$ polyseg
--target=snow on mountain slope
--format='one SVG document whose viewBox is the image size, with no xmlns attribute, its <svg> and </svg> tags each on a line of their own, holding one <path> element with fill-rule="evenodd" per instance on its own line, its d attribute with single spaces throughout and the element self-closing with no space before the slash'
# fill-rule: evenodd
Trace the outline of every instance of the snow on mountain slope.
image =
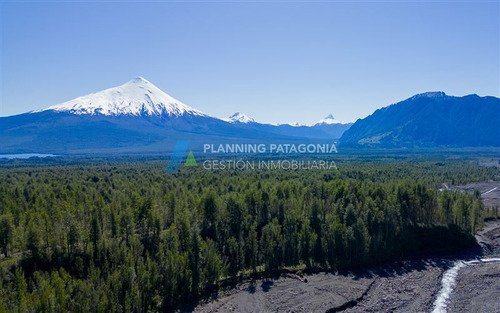
<svg viewBox="0 0 500 313">
<path fill-rule="evenodd" d="M 309 127 L 312 125 L 302 123 L 294 122 L 290 122 L 292 123 L 280 124 L 282 125 L 286 125 L 294 127 Z"/>
<path fill-rule="evenodd" d="M 112 115 L 116 116 L 121 115 L 146 116 L 173 116 L 177 117 L 186 114 L 202 116 L 206 116 L 205 114 L 179 101 L 167 94 L 145 79 L 141 77 L 137 77 L 123 85 L 83 96 L 77 98 L 60 104 L 54 105 L 42 110 L 33 112 L 33 113 L 50 110 L 75 114 L 98 115 Z"/>
<path fill-rule="evenodd" d="M 340 121 L 336 120 L 332 114 L 330 114 L 323 119 L 317 122 L 315 125 L 322 124 L 344 124 Z"/>
<path fill-rule="evenodd" d="M 253 123 L 256 121 L 252 118 L 251 118 L 244 114 L 237 112 L 227 118 L 224 118 L 225 121 L 233 123 L 237 122 L 242 123 Z"/>
</svg>

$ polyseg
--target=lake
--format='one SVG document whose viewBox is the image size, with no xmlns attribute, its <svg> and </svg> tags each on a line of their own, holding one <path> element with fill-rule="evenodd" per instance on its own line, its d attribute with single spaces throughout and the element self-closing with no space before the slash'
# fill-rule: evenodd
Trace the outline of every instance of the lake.
<svg viewBox="0 0 500 313">
<path fill-rule="evenodd" d="M 48 154 L 28 153 L 24 153 L 26 154 L 0 154 L 0 159 L 20 159 L 39 158 L 51 157 L 55 157 L 58 155 Z"/>
</svg>

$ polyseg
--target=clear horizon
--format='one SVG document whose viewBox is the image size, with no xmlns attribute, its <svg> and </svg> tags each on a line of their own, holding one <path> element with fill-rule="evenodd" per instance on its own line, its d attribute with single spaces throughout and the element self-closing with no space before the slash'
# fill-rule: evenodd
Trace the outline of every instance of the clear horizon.
<svg viewBox="0 0 500 313">
<path fill-rule="evenodd" d="M 331 2 L 301 3 L 223 2 L 83 3 L 38 2 L 34 3 L 1 2 L 2 56 L 0 117 L 44 108 L 84 95 L 120 85 L 137 76 L 142 76 L 173 97 L 207 114 L 222 118 L 240 112 L 262 123 L 291 123 L 312 124 L 331 113 L 339 120 L 349 123 L 366 116 L 377 109 L 405 99 L 415 94 L 430 91 L 444 91 L 447 95 L 459 96 L 473 94 L 500 97 L 499 30 L 499 2 L 422 2 L 365 2 L 359 3 Z"/>
</svg>

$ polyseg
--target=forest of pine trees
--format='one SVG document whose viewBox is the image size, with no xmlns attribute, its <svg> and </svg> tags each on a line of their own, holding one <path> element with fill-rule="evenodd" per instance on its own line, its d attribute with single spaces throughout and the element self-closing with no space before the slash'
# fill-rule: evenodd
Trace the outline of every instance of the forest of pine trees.
<svg viewBox="0 0 500 313">
<path fill-rule="evenodd" d="M 220 284 L 256 275 L 276 275 L 285 268 L 297 266 L 307 269 L 335 270 L 367 266 L 385 261 L 404 258 L 428 251 L 449 251 L 463 248 L 474 243 L 471 235 L 482 221 L 482 205 L 477 194 L 437 191 L 441 183 L 455 184 L 497 178 L 500 170 L 476 166 L 474 162 L 456 160 L 439 163 L 428 161 L 391 160 L 375 162 L 363 161 L 340 165 L 336 171 L 307 170 L 289 171 L 207 171 L 186 168 L 176 175 L 165 175 L 163 162 L 96 162 L 38 166 L 3 163 L 0 173 L 0 312 L 149 312 L 166 311 L 183 302 L 193 301 L 219 288 Z"/>
</svg>

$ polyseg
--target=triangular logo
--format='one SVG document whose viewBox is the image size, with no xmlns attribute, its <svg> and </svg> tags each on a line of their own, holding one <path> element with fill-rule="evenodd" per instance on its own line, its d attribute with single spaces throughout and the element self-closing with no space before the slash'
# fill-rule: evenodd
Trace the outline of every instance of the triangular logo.
<svg viewBox="0 0 500 313">
<path fill-rule="evenodd" d="M 194 167 L 198 165 L 196 160 L 192 151 L 190 151 L 185 163 L 185 166 L 188 167 Z"/>
</svg>

